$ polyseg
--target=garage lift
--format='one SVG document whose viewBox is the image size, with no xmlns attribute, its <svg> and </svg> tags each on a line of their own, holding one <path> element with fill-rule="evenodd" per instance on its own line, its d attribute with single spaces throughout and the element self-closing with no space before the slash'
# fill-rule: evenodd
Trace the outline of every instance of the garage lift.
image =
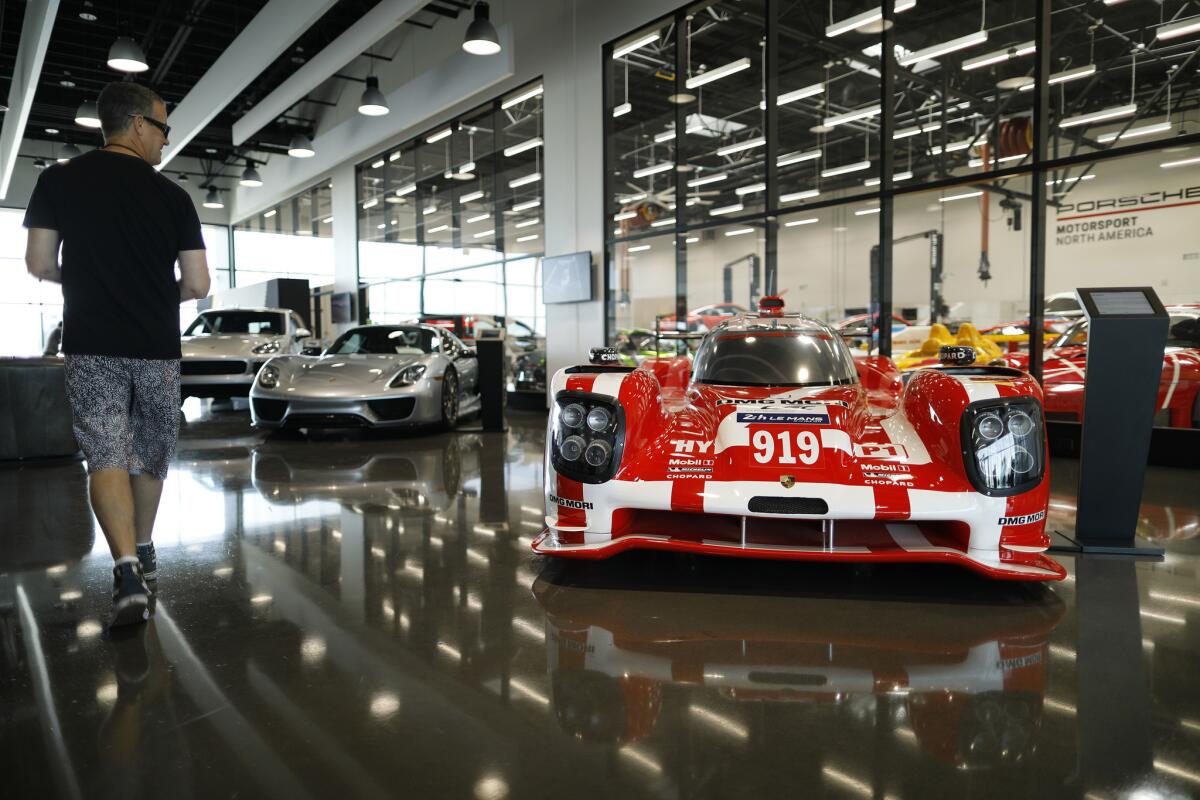
<svg viewBox="0 0 1200 800">
<path fill-rule="evenodd" d="M 938 230 L 932 229 L 921 232 L 894 238 L 892 243 L 896 244 L 928 238 L 930 249 L 930 313 L 929 324 L 934 324 L 946 318 L 950 312 L 942 294 L 944 270 L 943 261 L 943 251 L 944 235 Z M 879 308 L 878 290 L 880 261 L 878 243 L 872 247 L 870 254 L 870 277 L 871 307 L 875 309 Z"/>
</svg>

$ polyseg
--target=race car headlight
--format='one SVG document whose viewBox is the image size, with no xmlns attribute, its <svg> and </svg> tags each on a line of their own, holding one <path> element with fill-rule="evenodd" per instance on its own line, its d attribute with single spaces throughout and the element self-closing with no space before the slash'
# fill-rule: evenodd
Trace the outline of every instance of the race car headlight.
<svg viewBox="0 0 1200 800">
<path fill-rule="evenodd" d="M 559 393 L 554 402 L 550 419 L 549 452 L 551 464 L 556 471 L 567 477 L 586 483 L 600 483 L 611 479 L 620 463 L 624 434 L 624 417 L 620 405 L 611 396 L 565 391 Z"/>
<path fill-rule="evenodd" d="M 278 368 L 269 364 L 262 367 L 257 376 L 257 381 L 262 388 L 273 389 L 278 385 L 279 379 L 279 372 Z"/>
<path fill-rule="evenodd" d="M 990 496 L 1006 496 L 1026 491 L 1040 483 L 1045 471 L 1045 438 L 1042 408 L 1035 398 L 1024 397 L 982 401 L 970 404 L 964 412 L 961 427 L 964 464 L 972 483 L 978 491 Z"/>
<path fill-rule="evenodd" d="M 420 364 L 415 364 L 407 367 L 400 371 L 392 381 L 388 385 L 392 388 L 413 385 L 422 378 L 427 370 L 426 365 Z"/>
<path fill-rule="evenodd" d="M 276 353 L 280 350 L 278 340 L 273 340 L 259 345 L 253 348 L 252 352 L 259 355 Z"/>
</svg>

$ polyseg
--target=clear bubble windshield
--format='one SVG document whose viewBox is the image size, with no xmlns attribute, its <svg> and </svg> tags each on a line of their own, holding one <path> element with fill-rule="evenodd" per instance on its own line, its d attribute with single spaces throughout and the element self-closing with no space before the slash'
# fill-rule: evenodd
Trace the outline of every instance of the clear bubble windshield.
<svg viewBox="0 0 1200 800">
<path fill-rule="evenodd" d="M 694 380 L 699 383 L 736 386 L 827 386 L 849 384 L 857 382 L 857 374 L 852 357 L 841 337 L 820 327 L 799 327 L 766 323 L 715 331 L 707 337 L 697 353 L 694 364 Z"/>
</svg>

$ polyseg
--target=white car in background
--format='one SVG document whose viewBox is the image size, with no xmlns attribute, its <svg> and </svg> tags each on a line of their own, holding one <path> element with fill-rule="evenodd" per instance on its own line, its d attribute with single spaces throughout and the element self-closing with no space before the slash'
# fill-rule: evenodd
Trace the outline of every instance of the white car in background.
<svg viewBox="0 0 1200 800">
<path fill-rule="evenodd" d="M 293 310 L 281 308 L 223 308 L 202 311 L 183 333 L 181 345 L 181 399 L 191 396 L 217 398 L 244 397 L 248 395 L 256 375 L 265 362 L 277 355 L 301 354 L 316 345 L 306 341 L 313 335 L 298 314 Z"/>
</svg>

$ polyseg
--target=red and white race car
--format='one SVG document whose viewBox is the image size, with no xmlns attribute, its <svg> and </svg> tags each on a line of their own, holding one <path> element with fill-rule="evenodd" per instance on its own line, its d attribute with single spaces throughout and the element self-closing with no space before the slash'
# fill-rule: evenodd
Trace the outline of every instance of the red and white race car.
<svg viewBox="0 0 1200 800">
<path fill-rule="evenodd" d="M 843 338 L 822 322 L 783 312 L 781 298 L 763 298 L 759 313 L 739 315 L 718 325 L 701 343 L 690 375 L 679 359 L 650 359 L 637 369 L 612 365 L 614 352 L 597 348 L 594 363 L 561 369 L 553 378 L 546 458 L 547 529 L 532 543 L 536 553 L 599 559 L 633 547 L 753 557 L 846 561 L 946 562 L 964 565 L 992 577 L 1022 580 L 1062 580 L 1066 570 L 1043 554 L 1050 542 L 1044 531 L 1048 500 L 1047 452 L 1040 387 L 1025 373 L 1004 366 L 920 369 L 906 384 L 892 362 L 884 357 L 853 358 Z"/>
</svg>

